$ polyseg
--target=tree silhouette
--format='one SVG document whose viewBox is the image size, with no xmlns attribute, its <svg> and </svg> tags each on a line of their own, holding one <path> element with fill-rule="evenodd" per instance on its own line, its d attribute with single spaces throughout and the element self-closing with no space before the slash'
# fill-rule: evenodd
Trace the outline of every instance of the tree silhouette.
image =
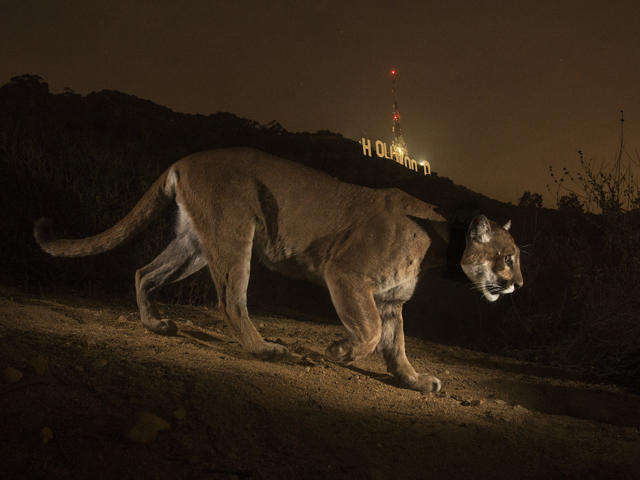
<svg viewBox="0 0 640 480">
<path fill-rule="evenodd" d="M 542 208 L 543 199 L 541 194 L 537 193 L 532 193 L 528 191 L 525 191 L 519 201 L 518 206 L 524 208 Z"/>
<path fill-rule="evenodd" d="M 558 210 L 568 213 L 574 214 L 579 213 L 583 213 L 583 205 L 580 201 L 578 197 L 575 193 L 571 193 L 562 196 L 558 199 L 557 204 Z"/>
</svg>

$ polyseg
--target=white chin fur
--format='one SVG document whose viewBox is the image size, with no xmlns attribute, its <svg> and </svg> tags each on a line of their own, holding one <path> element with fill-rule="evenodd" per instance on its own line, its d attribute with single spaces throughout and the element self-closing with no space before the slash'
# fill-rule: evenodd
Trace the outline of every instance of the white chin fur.
<svg viewBox="0 0 640 480">
<path fill-rule="evenodd" d="M 501 294 L 508 294 L 513 293 L 515 289 L 514 285 L 512 285 L 502 291 Z"/>
<path fill-rule="evenodd" d="M 482 292 L 485 298 L 490 302 L 494 302 L 498 300 L 500 296 L 499 294 L 493 294 L 488 291 L 484 286 L 482 289 Z"/>
</svg>

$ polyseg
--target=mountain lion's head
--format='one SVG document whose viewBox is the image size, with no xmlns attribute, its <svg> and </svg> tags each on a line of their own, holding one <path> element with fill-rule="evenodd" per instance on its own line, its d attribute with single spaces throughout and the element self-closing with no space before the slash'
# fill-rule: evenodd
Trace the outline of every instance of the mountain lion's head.
<svg viewBox="0 0 640 480">
<path fill-rule="evenodd" d="M 461 262 L 462 269 L 466 275 L 482 293 L 488 301 L 494 302 L 502 295 L 508 294 L 523 286 L 523 279 L 520 267 L 520 251 L 509 232 L 510 222 L 502 226 L 490 220 L 482 214 L 473 219 L 466 235 L 466 245 Z"/>
</svg>

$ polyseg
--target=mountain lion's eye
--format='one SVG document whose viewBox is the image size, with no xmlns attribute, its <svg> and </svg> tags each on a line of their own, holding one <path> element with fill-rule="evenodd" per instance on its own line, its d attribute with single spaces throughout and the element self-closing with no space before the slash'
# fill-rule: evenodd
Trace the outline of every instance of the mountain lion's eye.
<svg viewBox="0 0 640 480">
<path fill-rule="evenodd" d="M 511 256 L 505 256 L 504 259 L 505 264 L 510 267 L 512 266 L 513 262 Z"/>
</svg>

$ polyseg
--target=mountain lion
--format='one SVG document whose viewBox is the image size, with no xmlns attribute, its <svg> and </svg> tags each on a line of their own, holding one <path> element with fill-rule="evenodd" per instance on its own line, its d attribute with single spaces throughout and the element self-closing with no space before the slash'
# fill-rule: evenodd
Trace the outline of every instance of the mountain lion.
<svg viewBox="0 0 640 480">
<path fill-rule="evenodd" d="M 248 148 L 234 148 L 192 154 L 178 161 L 162 174 L 130 212 L 114 226 L 102 233 L 82 239 L 56 239 L 51 235 L 48 221 L 41 219 L 35 224 L 34 235 L 39 245 L 52 256 L 74 257 L 92 255 L 107 251 L 127 241 L 147 225 L 156 214 L 175 200 L 178 210 L 175 239 L 152 262 L 136 271 L 135 280 L 139 310 L 144 328 L 159 334 L 175 334 L 176 327 L 172 320 L 161 318 L 149 294 L 163 285 L 183 279 L 208 265 L 216 288 L 219 307 L 226 321 L 244 348 L 262 358 L 280 357 L 288 352 L 282 345 L 265 341 L 251 322 L 247 309 L 247 291 L 252 253 L 271 269 L 292 276 L 319 282 L 328 288 L 335 309 L 347 332 L 346 338 L 330 345 L 324 354 L 331 361 L 348 364 L 376 350 L 383 356 L 389 371 L 406 387 L 425 392 L 440 390 L 440 381 L 431 375 L 417 374 L 405 355 L 402 306 L 413 294 L 420 270 L 444 264 L 449 231 L 446 220 L 431 206 L 397 189 L 373 189 L 346 183 L 313 169 Z M 491 302 L 521 286 L 523 281 L 519 265 L 519 250 L 508 231 L 509 223 L 503 227 L 479 215 L 471 223 L 466 236 L 466 245 L 460 264 L 465 274 Z"/>
</svg>

